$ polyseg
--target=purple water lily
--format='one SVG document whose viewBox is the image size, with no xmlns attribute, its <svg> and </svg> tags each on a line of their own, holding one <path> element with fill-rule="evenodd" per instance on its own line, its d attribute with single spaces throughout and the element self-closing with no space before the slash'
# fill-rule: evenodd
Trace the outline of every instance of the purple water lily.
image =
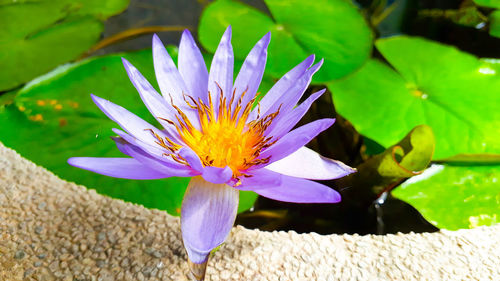
<svg viewBox="0 0 500 281">
<path fill-rule="evenodd" d="M 340 196 L 335 190 L 311 180 L 335 179 L 353 173 L 353 169 L 338 161 L 325 158 L 303 146 L 334 123 L 335 119 L 320 119 L 292 130 L 314 101 L 324 93 L 324 89 L 312 94 L 301 105 L 296 105 L 311 81 L 311 77 L 322 65 L 322 60 L 313 65 L 314 55 L 310 56 L 290 71 L 275 84 L 258 104 L 254 106 L 257 91 L 262 78 L 267 58 L 267 48 L 270 41 L 269 32 L 251 49 L 233 85 L 233 52 L 231 44 L 231 27 L 228 27 L 221 40 L 208 72 L 201 54 L 188 30 L 184 31 L 180 44 L 177 68 L 158 37 L 153 37 L 154 68 L 162 97 L 133 65 L 123 58 L 124 66 L 130 78 L 150 112 L 165 129 L 160 130 L 120 106 L 93 95 L 92 99 L 103 112 L 124 130 L 112 129 L 120 137 L 114 138 L 119 150 L 131 158 L 107 158 L 75 157 L 68 160 L 71 165 L 112 177 L 132 179 L 157 179 L 171 177 L 192 177 L 183 200 L 181 214 L 181 227 L 184 244 L 192 264 L 205 264 L 210 253 L 226 239 L 234 223 L 238 207 L 239 190 L 251 190 L 265 197 L 281 201 L 303 203 L 335 203 L 340 201 Z"/>
</svg>

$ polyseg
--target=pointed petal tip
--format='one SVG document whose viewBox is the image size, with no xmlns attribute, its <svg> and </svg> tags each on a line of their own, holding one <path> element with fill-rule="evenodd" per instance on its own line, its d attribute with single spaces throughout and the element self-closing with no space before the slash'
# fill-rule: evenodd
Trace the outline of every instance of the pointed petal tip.
<svg viewBox="0 0 500 281">
<path fill-rule="evenodd" d="M 267 34 L 265 35 L 259 40 L 258 44 L 261 43 L 263 45 L 264 49 L 264 50 L 267 54 L 267 49 L 270 43 L 271 37 L 271 32 L 267 32 L 269 33 L 265 33 Z"/>
<path fill-rule="evenodd" d="M 126 58 L 122 57 L 121 56 L 122 63 L 127 71 L 129 71 L 129 68 L 133 68 L 134 67 Z"/>
<path fill-rule="evenodd" d="M 107 100 L 96 95 L 92 94 L 91 93 L 91 97 L 94 103 L 102 110 L 102 108 L 103 104 L 108 103 L 109 103 L 109 100 Z"/>
<path fill-rule="evenodd" d="M 320 69 L 324 62 L 324 59 L 323 58 L 320 60 L 315 64 L 311 66 L 311 67 L 307 70 L 312 72 L 314 73 Z"/>
<path fill-rule="evenodd" d="M 157 34 L 155 33 L 153 36 L 152 41 L 153 52 L 154 54 L 156 48 L 156 50 L 160 48 L 165 48 L 161 40 Z"/>
<path fill-rule="evenodd" d="M 98 103 L 102 101 L 103 99 L 91 93 L 90 95 L 92 100 L 93 100 L 93 102 L 97 104 Z"/>
<path fill-rule="evenodd" d="M 188 29 L 184 29 L 181 36 L 181 43 L 184 40 L 189 40 L 190 42 L 194 42 L 194 39 L 191 33 Z"/>
<path fill-rule="evenodd" d="M 225 40 L 227 41 L 231 41 L 232 33 L 232 28 L 230 24 L 226 29 L 224 33 L 223 34 L 221 41 Z"/>
<path fill-rule="evenodd" d="M 321 95 L 326 91 L 326 88 L 324 88 L 320 90 L 315 93 Z"/>
<path fill-rule="evenodd" d="M 336 118 L 324 118 L 325 126 L 327 128 L 331 126 L 336 122 Z"/>
<path fill-rule="evenodd" d="M 262 39 L 263 40 L 268 43 L 270 42 L 271 38 L 271 31 L 270 31 L 264 35 Z"/>
<path fill-rule="evenodd" d="M 112 128 L 112 130 L 115 134 L 120 135 L 121 134 L 125 134 L 125 132 L 117 128 Z"/>
</svg>

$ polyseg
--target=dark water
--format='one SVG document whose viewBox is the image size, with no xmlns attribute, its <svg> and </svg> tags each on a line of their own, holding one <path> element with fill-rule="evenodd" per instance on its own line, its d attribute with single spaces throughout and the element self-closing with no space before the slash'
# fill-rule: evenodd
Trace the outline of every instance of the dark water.
<svg viewBox="0 0 500 281">
<path fill-rule="evenodd" d="M 417 210 L 410 205 L 400 200 L 390 197 L 382 204 L 373 204 L 366 208 L 350 208 L 342 204 L 295 204 L 279 202 L 259 197 L 253 211 L 248 211 L 239 215 L 236 222 L 248 228 L 256 228 L 267 231 L 278 230 L 293 230 L 299 233 L 315 232 L 321 234 L 330 234 L 334 233 L 341 234 L 378 234 L 420 232 L 433 232 L 439 229 L 426 221 Z M 258 212 L 266 209 L 266 213 Z"/>
</svg>

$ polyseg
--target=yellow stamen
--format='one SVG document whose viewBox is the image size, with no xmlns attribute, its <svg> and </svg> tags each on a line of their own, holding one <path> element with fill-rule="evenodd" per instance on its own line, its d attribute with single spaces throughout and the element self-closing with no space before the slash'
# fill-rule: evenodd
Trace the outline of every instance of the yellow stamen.
<svg viewBox="0 0 500 281">
<path fill-rule="evenodd" d="M 181 138 L 199 157 L 204 166 L 224 167 L 228 166 L 232 169 L 235 180 L 242 176 L 247 176 L 244 171 L 252 166 L 267 163 L 270 158 L 258 159 L 261 151 L 274 143 L 273 138 L 264 136 L 264 132 L 271 124 L 274 118 L 278 115 L 280 108 L 275 112 L 257 120 L 252 121 L 247 124 L 247 120 L 252 108 L 255 98 L 242 107 L 242 100 L 247 91 L 245 90 L 232 110 L 232 105 L 235 98 L 235 90 L 228 102 L 222 93 L 219 98 L 219 110 L 215 110 L 210 93 L 208 97 L 208 105 L 204 104 L 201 99 L 197 100 L 185 94 L 184 99 L 188 107 L 196 110 L 200 121 L 200 129 L 195 128 L 182 110 L 171 102 L 172 106 L 177 112 L 176 118 L 177 124 L 168 119 L 159 118 L 175 126 Z M 150 131 L 158 141 L 156 143 L 172 153 L 166 154 L 179 163 L 185 163 L 185 160 L 174 152 L 182 147 L 168 139 L 163 139 L 152 130 Z"/>
</svg>

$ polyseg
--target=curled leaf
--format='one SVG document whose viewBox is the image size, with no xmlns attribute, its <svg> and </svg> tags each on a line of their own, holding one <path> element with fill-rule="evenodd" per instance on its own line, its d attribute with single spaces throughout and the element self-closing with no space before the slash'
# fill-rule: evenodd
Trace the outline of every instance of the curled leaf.
<svg viewBox="0 0 500 281">
<path fill-rule="evenodd" d="M 429 164 L 431 161 L 435 146 L 434 137 L 432 130 L 428 125 L 419 125 L 412 130 L 398 143 L 390 147 L 382 153 L 374 156 L 357 167 L 358 172 L 341 179 L 339 182 L 341 186 L 346 186 L 342 195 L 362 204 L 369 204 L 379 196 L 382 192 L 390 190 L 398 184 L 404 179 L 420 174 Z"/>
</svg>

